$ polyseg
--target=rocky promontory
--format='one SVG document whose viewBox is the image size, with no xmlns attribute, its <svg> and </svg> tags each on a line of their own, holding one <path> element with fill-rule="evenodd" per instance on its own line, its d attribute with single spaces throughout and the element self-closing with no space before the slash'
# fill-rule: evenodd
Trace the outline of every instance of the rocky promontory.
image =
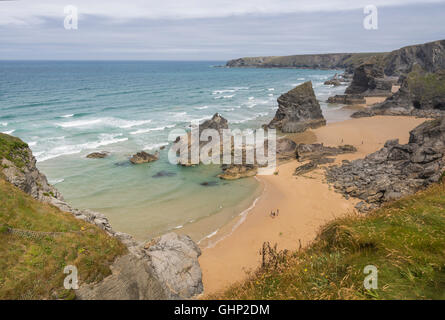
<svg viewBox="0 0 445 320">
<path fill-rule="evenodd" d="M 364 212 L 377 208 L 386 201 L 395 200 L 424 188 L 435 182 L 439 182 L 445 167 L 445 118 L 428 121 L 413 129 L 410 133 L 409 143 L 402 145 L 396 140 L 390 140 L 386 142 L 384 148 L 364 158 L 328 168 L 326 172 L 327 181 L 333 184 L 336 190 L 342 193 L 347 197 L 353 197 L 362 200 L 356 207 L 359 211 Z"/>
<path fill-rule="evenodd" d="M 379 115 L 406 115 L 436 118 L 444 115 L 445 109 L 445 70 L 440 70 L 434 73 L 429 73 L 424 71 L 418 66 L 403 79 L 400 90 L 380 104 L 376 105 L 369 109 L 356 112 L 351 116 L 355 118 Z"/>
<path fill-rule="evenodd" d="M 291 133 L 302 132 L 309 128 L 317 128 L 326 124 L 326 120 L 324 118 L 319 104 L 317 100 L 312 86 L 312 82 L 308 81 L 300 85 L 288 92 L 282 95 L 278 99 L 278 109 L 273 120 L 269 123 L 268 127 L 278 129 L 286 133 Z"/>
</svg>

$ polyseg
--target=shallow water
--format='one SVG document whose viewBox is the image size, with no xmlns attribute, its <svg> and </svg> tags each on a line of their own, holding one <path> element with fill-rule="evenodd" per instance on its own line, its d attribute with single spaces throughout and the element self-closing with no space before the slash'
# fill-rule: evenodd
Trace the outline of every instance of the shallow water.
<svg viewBox="0 0 445 320">
<path fill-rule="evenodd" d="M 282 69 L 230 69 L 213 67 L 225 62 L 92 62 L 0 62 L 0 131 L 18 136 L 29 144 L 38 161 L 38 166 L 65 196 L 66 200 L 76 207 L 93 209 L 107 214 L 116 230 L 130 233 L 141 239 L 157 235 L 169 230 L 185 228 L 198 240 L 213 232 L 252 203 L 260 191 L 255 179 L 225 182 L 216 177 L 220 170 L 217 166 L 201 166 L 197 168 L 184 168 L 171 165 L 167 160 L 167 150 L 161 151 L 161 159 L 154 163 L 135 166 L 129 164 L 128 157 L 139 150 L 153 151 L 166 144 L 169 130 L 188 127 L 191 120 L 203 120 L 218 112 L 228 119 L 232 128 L 257 128 L 271 119 L 277 107 L 276 99 L 281 94 L 306 81 L 311 80 L 328 122 L 339 121 L 349 117 L 349 113 L 322 102 L 332 95 L 343 92 L 344 87 L 333 88 L 323 85 L 324 81 L 334 75 L 337 71 Z M 88 153 L 103 150 L 111 152 L 111 156 L 105 159 L 85 159 Z M 187 226 L 205 220 L 198 229 Z M 202 182 L 209 182 L 208 186 L 202 186 Z"/>
</svg>

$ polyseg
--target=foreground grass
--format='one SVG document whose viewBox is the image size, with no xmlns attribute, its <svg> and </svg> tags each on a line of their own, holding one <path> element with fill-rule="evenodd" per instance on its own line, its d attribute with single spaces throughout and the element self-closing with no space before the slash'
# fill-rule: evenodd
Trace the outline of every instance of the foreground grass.
<svg viewBox="0 0 445 320">
<path fill-rule="evenodd" d="M 78 267 L 79 281 L 89 283 L 98 281 L 110 274 L 109 266 L 117 256 L 126 252 L 124 245 L 95 226 L 76 219 L 72 215 L 63 212 L 52 206 L 38 202 L 11 184 L 0 178 L 0 299 L 35 299 L 74 298 L 74 293 L 63 289 L 63 281 L 66 276 L 63 272 L 65 265 L 73 265 Z M 17 229 L 44 232 L 61 232 L 55 236 L 31 237 L 7 233 L 7 227 Z"/>
<path fill-rule="evenodd" d="M 299 252 L 287 253 L 274 253 L 265 267 L 261 268 L 246 281 L 235 285 L 222 294 L 210 298 L 227 299 L 445 299 L 445 186 L 440 184 L 414 195 L 388 205 L 364 217 L 355 215 L 334 220 L 323 228 L 314 243 L 308 248 Z M 363 283 L 365 276 L 364 269 L 368 264 L 378 267 L 378 290 L 365 290 Z"/>
</svg>

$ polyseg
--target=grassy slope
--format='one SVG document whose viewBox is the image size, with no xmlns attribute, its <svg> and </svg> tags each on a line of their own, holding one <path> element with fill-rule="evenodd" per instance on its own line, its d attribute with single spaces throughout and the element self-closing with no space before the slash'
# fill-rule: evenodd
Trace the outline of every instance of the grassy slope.
<svg viewBox="0 0 445 320">
<path fill-rule="evenodd" d="M 23 167 L 25 164 L 22 159 L 26 159 L 28 155 L 27 153 L 29 149 L 28 150 L 28 145 L 18 138 L 8 135 L 0 133 L 0 160 L 4 158 L 12 162 L 19 168 Z"/>
<path fill-rule="evenodd" d="M 445 185 L 440 184 L 414 195 L 385 206 L 365 217 L 351 216 L 334 220 L 323 228 L 315 242 L 308 248 L 299 252 L 278 255 L 269 262 L 268 266 L 259 270 L 245 282 L 235 285 L 221 295 L 212 298 L 247 299 L 445 299 Z M 365 277 L 363 270 L 366 265 L 375 265 L 378 269 L 378 289 L 369 291 L 364 289 L 363 282 Z"/>
<path fill-rule="evenodd" d="M 73 298 L 74 294 L 63 289 L 63 281 L 65 277 L 63 270 L 66 265 L 74 265 L 78 267 L 80 281 L 89 283 L 102 279 L 110 273 L 109 266 L 116 256 L 123 254 L 126 250 L 123 244 L 113 238 L 106 235 L 103 231 L 92 225 L 76 219 L 71 214 L 65 213 L 52 206 L 38 202 L 11 184 L 0 178 L 0 227 L 0 257 L 0 299 L 36 299 Z M 17 229 L 50 232 L 64 232 L 64 234 L 55 236 L 48 236 L 38 239 L 6 233 L 5 225 Z"/>
</svg>

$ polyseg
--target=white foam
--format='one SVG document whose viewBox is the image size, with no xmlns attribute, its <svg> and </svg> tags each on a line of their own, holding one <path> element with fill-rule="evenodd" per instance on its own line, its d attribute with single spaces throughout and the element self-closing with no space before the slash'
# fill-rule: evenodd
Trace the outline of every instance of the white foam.
<svg viewBox="0 0 445 320">
<path fill-rule="evenodd" d="M 52 185 L 55 185 L 59 183 L 64 182 L 64 179 L 62 178 L 60 179 L 56 179 L 47 181 Z"/>
<path fill-rule="evenodd" d="M 4 122 L 0 123 L 2 126 L 6 126 L 9 124 L 7 122 Z"/>
<path fill-rule="evenodd" d="M 35 154 L 36 159 L 40 162 L 66 155 L 76 154 L 81 152 L 84 150 L 95 149 L 102 146 L 123 142 L 128 140 L 128 138 L 117 138 L 123 135 L 121 134 L 101 134 L 98 141 L 89 142 L 81 144 L 75 145 L 66 145 L 66 144 L 53 148 L 46 152 L 40 152 Z"/>
<path fill-rule="evenodd" d="M 74 114 L 69 114 L 61 116 L 63 118 L 69 118 L 74 116 Z"/>
<path fill-rule="evenodd" d="M 91 119 L 89 120 L 80 120 L 62 123 L 58 123 L 57 125 L 61 127 L 66 128 L 79 127 L 90 126 L 94 124 L 100 123 L 103 120 L 99 119 Z"/>
<path fill-rule="evenodd" d="M 38 143 L 34 141 L 33 142 L 29 142 L 28 145 L 30 147 L 32 147 L 36 145 Z"/>
<path fill-rule="evenodd" d="M 273 88 L 269 88 L 268 91 L 275 91 L 275 89 Z"/>
<path fill-rule="evenodd" d="M 174 125 L 165 125 L 167 126 L 152 128 L 140 129 L 136 131 L 130 132 L 131 135 L 135 135 L 142 134 L 154 131 L 162 131 L 168 128 L 172 128 L 176 126 Z"/>
<path fill-rule="evenodd" d="M 146 150 L 151 150 L 156 149 L 161 147 L 166 146 L 169 144 L 167 143 L 156 143 L 158 144 L 153 144 L 145 146 L 143 149 Z"/>
<path fill-rule="evenodd" d="M 16 130 L 8 130 L 10 131 L 6 131 L 2 132 L 2 133 L 10 135 L 11 134 Z"/>
<path fill-rule="evenodd" d="M 107 126 L 112 126 L 125 129 L 130 128 L 136 126 L 140 126 L 151 122 L 151 120 L 128 120 L 113 118 L 99 118 L 97 119 L 93 119 L 77 120 L 66 122 L 61 123 L 57 123 L 58 126 L 65 128 L 86 127 L 94 125 L 101 124 Z"/>
<path fill-rule="evenodd" d="M 201 107 L 196 107 L 193 109 L 200 110 L 208 109 L 208 106 L 203 106 Z"/>
<path fill-rule="evenodd" d="M 254 100 L 256 98 L 254 97 L 249 97 L 248 100 Z"/>
</svg>

